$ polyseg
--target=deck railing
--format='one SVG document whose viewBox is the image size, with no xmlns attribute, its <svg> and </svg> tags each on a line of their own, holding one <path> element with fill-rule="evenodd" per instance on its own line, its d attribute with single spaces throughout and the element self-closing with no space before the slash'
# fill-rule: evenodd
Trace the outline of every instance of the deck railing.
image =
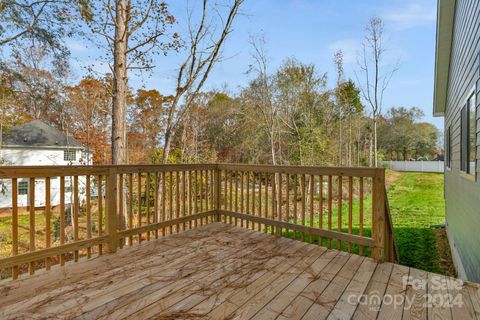
<svg viewBox="0 0 480 320">
<path fill-rule="evenodd" d="M 67 262 L 115 252 L 120 248 L 185 230 L 216 220 L 281 236 L 293 238 L 372 257 L 384 261 L 397 261 L 397 255 L 385 191 L 385 169 L 367 168 L 268 166 L 229 164 L 187 164 L 181 165 L 66 166 L 26 167 L 0 167 L 0 177 L 3 191 L 0 197 L 7 198 L 12 205 L 2 213 L 0 268 L 2 278 L 11 277 L 15 279 L 22 273 L 34 274 L 37 269 L 49 269 L 54 265 L 63 266 Z"/>
</svg>

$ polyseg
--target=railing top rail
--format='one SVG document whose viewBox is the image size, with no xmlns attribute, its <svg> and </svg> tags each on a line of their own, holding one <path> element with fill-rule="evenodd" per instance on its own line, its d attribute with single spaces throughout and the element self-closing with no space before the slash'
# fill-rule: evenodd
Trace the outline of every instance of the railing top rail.
<svg viewBox="0 0 480 320">
<path fill-rule="evenodd" d="M 0 166 L 0 179 L 11 178 L 42 177 L 49 177 L 79 175 L 103 175 L 113 172 L 118 173 L 159 172 L 201 170 L 217 170 L 258 171 L 269 173 L 312 174 L 317 175 L 351 176 L 362 177 L 373 177 L 384 174 L 385 168 L 353 167 L 331 167 L 309 166 L 271 165 L 241 164 L 230 164 L 224 163 L 216 164 L 208 163 L 206 164 L 169 164 L 147 165 L 104 165 L 44 166 Z"/>
<path fill-rule="evenodd" d="M 0 169 L 0 179 L 18 178 L 55 177 L 79 175 L 105 175 L 109 173 L 109 169 L 101 167 L 79 166 L 2 166 Z"/>
<path fill-rule="evenodd" d="M 83 175 L 104 175 L 110 173 L 126 173 L 174 171 L 203 170 L 214 170 L 217 166 L 214 164 L 163 164 L 159 165 L 88 165 L 58 166 L 54 165 L 50 166 L 0 166 L 0 179 L 13 178 L 40 177 L 53 177 L 60 176 Z"/>
<path fill-rule="evenodd" d="M 240 164 L 221 163 L 217 165 L 217 169 L 224 170 L 253 171 L 258 171 L 272 173 L 280 173 L 303 174 L 326 175 L 343 176 L 372 177 L 384 174 L 385 170 L 384 168 L 356 167 L 332 167 L 310 166 L 301 166 L 279 165 L 262 165 Z"/>
</svg>

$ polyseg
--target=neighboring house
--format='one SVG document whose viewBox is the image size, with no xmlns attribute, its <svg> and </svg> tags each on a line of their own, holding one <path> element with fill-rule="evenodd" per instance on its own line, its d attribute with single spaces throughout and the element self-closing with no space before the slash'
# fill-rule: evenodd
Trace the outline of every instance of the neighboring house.
<svg viewBox="0 0 480 320">
<path fill-rule="evenodd" d="M 29 166 L 34 165 L 38 166 L 59 165 L 85 165 L 91 163 L 91 155 L 82 144 L 70 136 L 38 120 L 34 120 L 26 124 L 15 126 L 4 132 L 2 136 L 2 143 L 0 149 L 0 158 L 2 165 L 15 166 Z M 29 207 L 29 179 L 18 179 L 18 207 Z M 2 192 L 0 194 L 0 208 L 9 208 L 12 206 L 11 199 L 11 180 L 0 180 Z M 35 207 L 45 207 L 45 179 L 36 179 L 35 184 Z M 54 176 L 51 181 L 51 205 L 54 206 L 60 204 L 60 179 Z M 65 198 L 67 203 L 71 202 L 73 179 L 72 177 L 66 177 L 65 182 Z M 85 194 L 85 177 L 79 177 L 79 191 L 80 195 Z"/>
<path fill-rule="evenodd" d="M 480 0 L 439 0 L 438 5 L 437 37 L 436 50 L 434 106 L 434 116 L 445 116 L 445 196 L 447 232 L 455 265 L 459 276 L 473 281 L 480 282 L 480 180 L 479 176 L 480 168 L 480 115 L 479 109 L 480 99 Z"/>
</svg>

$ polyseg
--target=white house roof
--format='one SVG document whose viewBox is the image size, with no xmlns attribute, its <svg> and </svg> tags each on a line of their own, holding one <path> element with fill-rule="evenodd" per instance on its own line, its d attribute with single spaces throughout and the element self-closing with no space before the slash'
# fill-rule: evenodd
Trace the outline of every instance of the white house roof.
<svg viewBox="0 0 480 320">
<path fill-rule="evenodd" d="M 453 34 L 455 10 L 456 0 L 438 0 L 437 23 L 436 48 L 435 66 L 434 89 L 434 101 L 433 112 L 434 116 L 443 116 L 446 109 L 449 74 Z"/>
<path fill-rule="evenodd" d="M 33 120 L 33 121 L 13 127 L 3 133 L 2 140 L 2 147 L 36 147 L 71 148 L 75 148 L 79 149 L 84 147 L 80 142 L 71 136 L 66 134 L 55 128 L 39 120 Z"/>
</svg>

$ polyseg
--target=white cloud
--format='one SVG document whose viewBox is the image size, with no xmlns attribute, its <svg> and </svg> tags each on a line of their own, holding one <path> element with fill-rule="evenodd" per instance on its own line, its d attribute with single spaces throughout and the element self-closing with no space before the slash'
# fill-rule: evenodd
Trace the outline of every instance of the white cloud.
<svg viewBox="0 0 480 320">
<path fill-rule="evenodd" d="M 82 43 L 78 41 L 74 40 L 69 40 L 71 41 L 67 41 L 67 46 L 70 51 L 74 53 L 83 53 L 88 51 L 88 48 Z"/>
<path fill-rule="evenodd" d="M 351 39 L 341 39 L 343 40 L 338 40 L 329 45 L 329 50 L 332 55 L 339 50 L 343 51 L 344 64 L 352 64 L 356 63 L 357 54 L 361 47 L 361 43 L 359 40 Z"/>
<path fill-rule="evenodd" d="M 385 20 L 394 24 L 399 28 L 406 29 L 426 24 L 433 23 L 436 21 L 436 11 L 435 2 L 432 1 L 431 5 L 428 6 L 415 3 L 410 4 L 402 8 L 397 8 L 386 12 L 383 16 Z"/>
</svg>

